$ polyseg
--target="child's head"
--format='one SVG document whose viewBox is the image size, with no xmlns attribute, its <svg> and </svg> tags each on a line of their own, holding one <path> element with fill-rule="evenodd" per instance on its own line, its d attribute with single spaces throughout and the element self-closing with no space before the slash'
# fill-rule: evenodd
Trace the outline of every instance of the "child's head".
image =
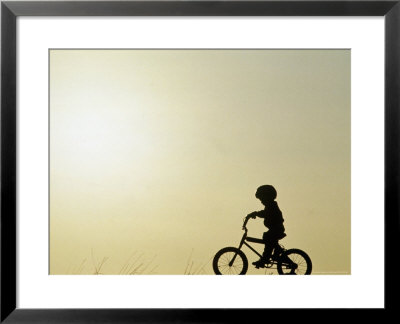
<svg viewBox="0 0 400 324">
<path fill-rule="evenodd" d="M 265 205 L 267 203 L 271 202 L 275 200 L 277 196 L 277 193 L 274 187 L 270 185 L 263 185 L 258 188 L 257 189 L 255 196 Z"/>
</svg>

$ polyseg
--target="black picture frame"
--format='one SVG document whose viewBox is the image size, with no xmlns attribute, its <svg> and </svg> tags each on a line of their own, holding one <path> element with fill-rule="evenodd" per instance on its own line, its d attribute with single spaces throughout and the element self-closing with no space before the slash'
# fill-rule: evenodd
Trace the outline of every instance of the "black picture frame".
<svg viewBox="0 0 400 324">
<path fill-rule="evenodd" d="M 385 21 L 385 177 L 385 309 L 374 309 L 380 319 L 396 309 L 397 305 L 395 293 L 399 284 L 396 266 L 390 264 L 398 254 L 400 225 L 399 212 L 399 176 L 400 68 L 400 0 L 344 1 L 280 1 L 259 1 L 2 1 L 1 6 L 1 316 L 0 321 L 7 323 L 147 323 L 208 323 L 237 322 L 243 316 L 257 321 L 263 318 L 270 320 L 277 310 L 265 309 L 20 309 L 16 307 L 17 292 L 16 279 L 16 210 L 17 204 L 16 197 L 17 187 L 16 176 L 17 152 L 16 97 L 16 44 L 17 40 L 16 19 L 20 16 L 383 16 Z M 373 260 L 366 260 L 365 271 L 373 272 L 370 267 Z"/>
</svg>

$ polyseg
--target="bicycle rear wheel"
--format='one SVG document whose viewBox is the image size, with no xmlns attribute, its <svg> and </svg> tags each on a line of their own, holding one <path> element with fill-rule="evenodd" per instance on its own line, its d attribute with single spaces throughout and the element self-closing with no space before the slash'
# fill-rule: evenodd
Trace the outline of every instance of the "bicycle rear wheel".
<svg viewBox="0 0 400 324">
<path fill-rule="evenodd" d="M 248 262 L 247 258 L 243 252 L 239 249 L 235 247 L 226 247 L 217 252 L 213 260 L 213 269 L 216 275 L 243 275 L 247 272 L 248 266 Z"/>
<path fill-rule="evenodd" d="M 299 249 L 290 249 L 283 252 L 278 261 L 277 266 L 277 270 L 280 275 L 310 275 L 312 270 L 312 263 L 310 257 L 303 251 Z"/>
</svg>

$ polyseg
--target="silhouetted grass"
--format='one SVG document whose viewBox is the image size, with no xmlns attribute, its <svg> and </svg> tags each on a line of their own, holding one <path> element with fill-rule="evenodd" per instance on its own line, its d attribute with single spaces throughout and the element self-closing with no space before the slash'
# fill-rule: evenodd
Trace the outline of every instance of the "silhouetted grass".
<svg viewBox="0 0 400 324">
<path fill-rule="evenodd" d="M 95 260 L 94 256 L 93 249 L 91 249 L 92 260 L 95 271 L 94 274 L 96 275 L 103 274 L 100 271 L 103 266 L 108 259 L 108 257 L 103 257 L 103 259 L 99 262 L 97 263 Z"/>
<path fill-rule="evenodd" d="M 206 272 L 204 269 L 208 264 L 211 261 L 212 257 L 206 262 L 205 263 L 195 264 L 195 263 L 192 259 L 193 252 L 193 248 L 188 259 L 184 273 L 184 275 L 195 275 L 206 274 Z"/>
<path fill-rule="evenodd" d="M 80 264 L 79 266 L 75 267 L 74 267 L 70 265 L 67 270 L 66 273 L 66 274 L 70 274 L 77 275 L 81 274 L 83 270 L 87 259 L 85 258 Z"/>
<path fill-rule="evenodd" d="M 157 274 L 156 270 L 159 266 L 154 264 L 157 255 L 153 256 L 150 261 L 147 261 L 144 253 L 139 254 L 135 250 L 121 267 L 117 274 L 120 275 L 129 275 L 152 274 Z M 193 249 L 188 258 L 184 272 L 184 275 L 197 275 L 208 274 L 205 268 L 206 268 L 212 259 L 212 256 L 208 261 L 203 263 L 195 262 L 193 259 Z M 93 270 L 92 275 L 104 275 L 104 265 L 111 259 L 108 257 L 103 257 L 100 259 L 96 259 L 93 247 L 91 250 L 91 258 Z M 67 274 L 80 275 L 88 271 L 84 271 L 87 266 L 87 259 L 85 258 L 76 268 L 68 269 Z"/>
<path fill-rule="evenodd" d="M 156 254 L 150 261 L 146 261 L 144 257 L 144 253 L 139 255 L 135 251 L 122 266 L 117 274 L 122 275 L 152 274 L 155 274 L 157 269 L 158 265 L 154 265 L 154 261 L 156 257 Z M 99 260 L 96 259 L 95 254 L 93 248 L 91 250 L 91 258 L 93 270 L 92 275 L 104 275 L 104 266 L 110 258 L 108 257 L 104 257 Z M 89 274 L 88 271 L 84 271 L 87 264 L 87 259 L 85 258 L 77 267 L 69 266 L 65 274 L 80 275 L 83 273 Z"/>
<path fill-rule="evenodd" d="M 135 257 L 136 253 L 138 252 L 134 252 L 120 270 L 119 273 L 121 275 L 129 275 L 142 274 L 151 266 L 153 262 L 156 257 L 156 254 L 150 261 L 150 262 L 145 263 L 143 259 L 144 254 L 143 253 L 140 255 Z M 154 274 L 155 269 L 158 267 L 157 265 L 152 267 L 148 274 Z"/>
</svg>

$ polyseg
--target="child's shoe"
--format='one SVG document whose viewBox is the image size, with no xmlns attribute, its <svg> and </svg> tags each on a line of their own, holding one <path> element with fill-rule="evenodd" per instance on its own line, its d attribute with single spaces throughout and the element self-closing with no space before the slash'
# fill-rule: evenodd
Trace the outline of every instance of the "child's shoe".
<svg viewBox="0 0 400 324">
<path fill-rule="evenodd" d="M 259 260 L 252 263 L 257 269 L 259 268 L 263 268 L 265 265 L 266 264 L 270 262 L 265 258 L 260 258 Z"/>
</svg>

